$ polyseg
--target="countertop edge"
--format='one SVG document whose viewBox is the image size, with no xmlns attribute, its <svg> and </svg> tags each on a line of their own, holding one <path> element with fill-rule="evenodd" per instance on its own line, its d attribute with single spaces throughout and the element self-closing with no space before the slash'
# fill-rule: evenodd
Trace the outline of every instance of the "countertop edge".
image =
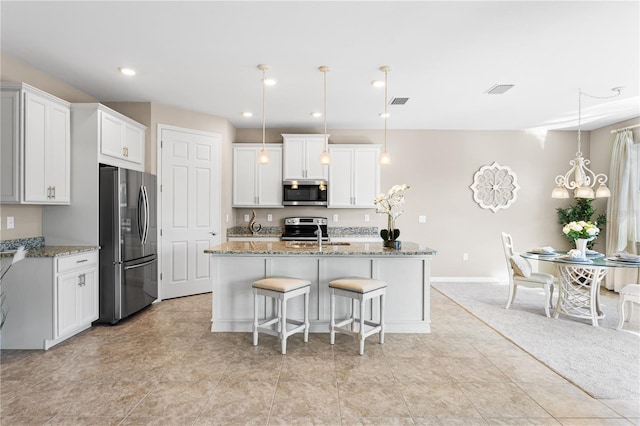
<svg viewBox="0 0 640 426">
<path fill-rule="evenodd" d="M 74 245 L 72 246 L 46 246 L 38 248 L 28 249 L 25 258 L 53 258 L 93 251 L 100 250 L 100 246 L 94 246 Z M 12 257 L 16 250 L 6 251 L 0 252 L 0 258 L 7 258 Z"/>
</svg>

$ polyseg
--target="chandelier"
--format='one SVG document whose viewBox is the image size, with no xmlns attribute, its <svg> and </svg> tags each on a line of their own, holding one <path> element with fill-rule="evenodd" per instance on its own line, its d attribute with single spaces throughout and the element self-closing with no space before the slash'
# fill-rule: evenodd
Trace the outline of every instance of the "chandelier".
<svg viewBox="0 0 640 426">
<path fill-rule="evenodd" d="M 587 198 L 589 199 L 610 197 L 611 193 L 606 184 L 608 177 L 604 174 L 596 174 L 588 168 L 591 160 L 583 158 L 581 150 L 581 103 L 582 95 L 588 96 L 593 98 L 604 99 L 611 98 L 619 95 L 621 91 L 620 87 L 611 89 L 617 92 L 616 94 L 608 97 L 598 97 L 586 94 L 579 89 L 578 100 L 578 136 L 577 141 L 578 149 L 576 153 L 576 158 L 568 162 L 572 166 L 566 174 L 556 176 L 555 180 L 556 186 L 552 192 L 552 198 L 570 198 L 569 190 L 574 190 L 574 198 Z M 599 183 L 598 187 L 594 190 L 596 183 Z"/>
</svg>

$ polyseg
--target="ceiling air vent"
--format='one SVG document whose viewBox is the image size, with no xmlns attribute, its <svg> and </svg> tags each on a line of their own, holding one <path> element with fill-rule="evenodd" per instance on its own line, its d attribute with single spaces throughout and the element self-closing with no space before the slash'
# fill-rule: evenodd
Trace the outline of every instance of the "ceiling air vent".
<svg viewBox="0 0 640 426">
<path fill-rule="evenodd" d="M 402 105 L 406 104 L 409 99 L 408 97 L 394 97 L 396 98 L 392 98 L 389 104 L 392 105 Z"/>
<path fill-rule="evenodd" d="M 484 93 L 489 94 L 503 94 L 507 91 L 514 87 L 514 85 L 512 84 L 496 84 L 489 89 Z"/>
</svg>

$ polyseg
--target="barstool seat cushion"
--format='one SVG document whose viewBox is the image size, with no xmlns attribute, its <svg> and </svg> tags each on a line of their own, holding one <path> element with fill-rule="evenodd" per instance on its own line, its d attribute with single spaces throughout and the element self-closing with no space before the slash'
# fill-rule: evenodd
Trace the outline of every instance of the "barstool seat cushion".
<svg viewBox="0 0 640 426">
<path fill-rule="evenodd" d="M 387 287 L 386 283 L 378 280 L 358 277 L 350 277 L 348 278 L 344 278 L 332 281 L 329 283 L 329 287 L 351 291 L 361 293 L 365 293 L 379 289 Z"/>
<path fill-rule="evenodd" d="M 291 291 L 310 285 L 310 281 L 305 280 L 296 278 L 284 277 L 271 277 L 263 279 L 254 282 L 253 287 L 262 289 L 275 291 L 282 292 L 286 292 Z"/>
</svg>

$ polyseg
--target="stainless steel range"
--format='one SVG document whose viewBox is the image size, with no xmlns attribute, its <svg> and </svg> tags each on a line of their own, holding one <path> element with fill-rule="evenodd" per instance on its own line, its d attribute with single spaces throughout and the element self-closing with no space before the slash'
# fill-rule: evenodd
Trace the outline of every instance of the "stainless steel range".
<svg viewBox="0 0 640 426">
<path fill-rule="evenodd" d="M 317 236 L 316 232 L 319 224 L 322 234 L 322 241 L 328 241 L 327 224 L 327 218 L 323 217 L 290 217 L 285 219 L 284 231 L 280 240 L 287 241 L 310 241 L 317 240 Z"/>
</svg>

